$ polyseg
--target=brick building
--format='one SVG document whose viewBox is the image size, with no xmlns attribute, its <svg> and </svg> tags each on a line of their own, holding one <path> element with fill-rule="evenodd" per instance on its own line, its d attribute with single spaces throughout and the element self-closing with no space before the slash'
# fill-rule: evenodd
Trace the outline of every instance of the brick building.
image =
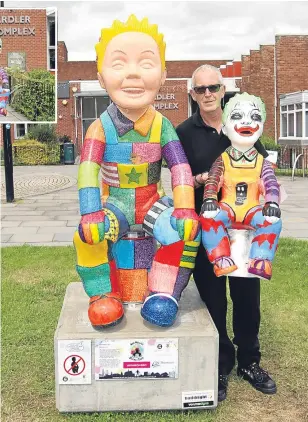
<svg viewBox="0 0 308 422">
<path fill-rule="evenodd" d="M 43 69 L 55 71 L 55 42 L 56 38 L 55 23 L 55 9 L 18 9 L 0 8 L 0 36 L 2 48 L 0 50 L 0 66 L 5 67 L 9 67 L 18 66 L 27 71 L 34 69 Z"/>
<path fill-rule="evenodd" d="M 196 107 L 189 94 L 192 73 L 199 66 L 203 64 L 211 64 L 221 69 L 226 87 L 226 101 L 236 93 L 245 91 L 260 96 L 266 104 L 267 114 L 267 120 L 264 130 L 264 134 L 273 138 L 278 142 L 283 144 L 308 145 L 308 73 L 306 67 L 306 62 L 308 55 L 308 35 L 276 35 L 274 45 L 261 45 L 258 50 L 251 50 L 249 55 L 242 55 L 241 61 L 234 61 L 230 59 L 218 60 L 171 61 L 167 62 L 168 77 L 165 85 L 159 93 L 155 102 L 155 107 L 165 115 L 175 126 L 184 120 L 193 113 Z M 57 132 L 61 135 L 67 134 L 77 145 L 79 151 L 82 144 L 85 132 L 91 122 L 105 110 L 109 103 L 108 94 L 100 88 L 97 78 L 96 63 L 87 61 L 75 62 L 69 61 L 65 42 L 61 41 L 58 45 L 58 115 Z"/>
</svg>

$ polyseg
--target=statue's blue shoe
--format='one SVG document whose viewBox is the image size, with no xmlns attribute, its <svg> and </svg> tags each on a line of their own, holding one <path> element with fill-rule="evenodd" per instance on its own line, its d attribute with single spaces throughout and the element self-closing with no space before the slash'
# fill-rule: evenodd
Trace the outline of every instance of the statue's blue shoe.
<svg viewBox="0 0 308 422">
<path fill-rule="evenodd" d="M 175 321 L 178 309 L 178 303 L 176 299 L 169 294 L 161 293 L 156 293 L 147 297 L 144 302 L 141 311 L 141 316 L 147 321 L 155 325 L 163 327 L 167 327 L 172 325 Z"/>
</svg>

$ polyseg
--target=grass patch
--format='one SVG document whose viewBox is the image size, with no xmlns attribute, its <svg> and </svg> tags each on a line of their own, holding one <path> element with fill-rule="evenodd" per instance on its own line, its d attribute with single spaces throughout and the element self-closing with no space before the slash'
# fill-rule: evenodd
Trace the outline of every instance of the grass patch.
<svg viewBox="0 0 308 422">
<path fill-rule="evenodd" d="M 256 391 L 244 381 L 238 379 L 233 372 L 231 377 L 227 400 L 214 411 L 114 413 L 88 414 L 59 414 L 55 406 L 53 339 L 67 284 L 78 279 L 74 269 L 75 261 L 75 253 L 72 247 L 63 247 L 55 248 L 23 246 L 2 249 L 2 420 L 11 422 L 62 421 L 66 420 L 79 421 L 140 421 L 248 422 L 252 421 L 269 422 L 303 422 L 308 420 L 307 386 L 308 366 L 308 322 L 307 299 L 308 295 L 307 272 L 308 242 L 288 239 L 281 239 L 276 258 L 272 282 L 262 281 L 262 298 L 261 302 L 262 316 L 260 335 L 262 358 L 262 364 L 274 377 L 278 385 L 278 393 L 273 396 L 266 396 Z M 231 315 L 229 315 L 229 329 L 231 325 Z"/>
</svg>

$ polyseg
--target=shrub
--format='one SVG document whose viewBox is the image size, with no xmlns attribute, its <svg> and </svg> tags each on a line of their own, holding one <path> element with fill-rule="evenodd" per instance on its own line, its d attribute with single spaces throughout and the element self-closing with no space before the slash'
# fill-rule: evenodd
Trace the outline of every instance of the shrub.
<svg viewBox="0 0 308 422">
<path fill-rule="evenodd" d="M 40 142 L 47 143 L 52 143 L 57 141 L 57 136 L 55 130 L 55 125 L 41 124 L 39 125 L 33 125 L 28 133 L 26 137 L 28 139 L 34 139 Z"/>
<path fill-rule="evenodd" d="M 262 135 L 260 139 L 266 150 L 277 151 L 279 151 L 281 148 L 279 144 L 276 144 L 275 139 L 271 137 L 264 135 Z"/>
<path fill-rule="evenodd" d="M 36 140 L 32 139 L 28 140 L 15 141 L 13 144 L 13 159 L 14 165 L 37 165 L 56 164 L 60 164 L 60 144 L 52 143 L 41 143 Z"/>
</svg>

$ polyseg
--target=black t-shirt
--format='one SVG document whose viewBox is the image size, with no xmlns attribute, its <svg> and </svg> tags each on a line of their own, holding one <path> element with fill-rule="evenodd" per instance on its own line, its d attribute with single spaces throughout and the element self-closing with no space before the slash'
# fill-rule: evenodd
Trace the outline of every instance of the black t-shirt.
<svg viewBox="0 0 308 422">
<path fill-rule="evenodd" d="M 215 161 L 226 149 L 230 145 L 230 141 L 222 132 L 218 133 L 216 129 L 205 124 L 200 114 L 199 109 L 192 116 L 182 123 L 175 129 L 181 142 L 191 168 L 193 176 L 204 172 L 208 172 Z M 203 187 L 195 189 L 195 208 L 197 213 L 199 213 L 203 202 Z M 266 157 L 269 155 L 259 140 L 254 144 L 259 153 Z"/>
</svg>

